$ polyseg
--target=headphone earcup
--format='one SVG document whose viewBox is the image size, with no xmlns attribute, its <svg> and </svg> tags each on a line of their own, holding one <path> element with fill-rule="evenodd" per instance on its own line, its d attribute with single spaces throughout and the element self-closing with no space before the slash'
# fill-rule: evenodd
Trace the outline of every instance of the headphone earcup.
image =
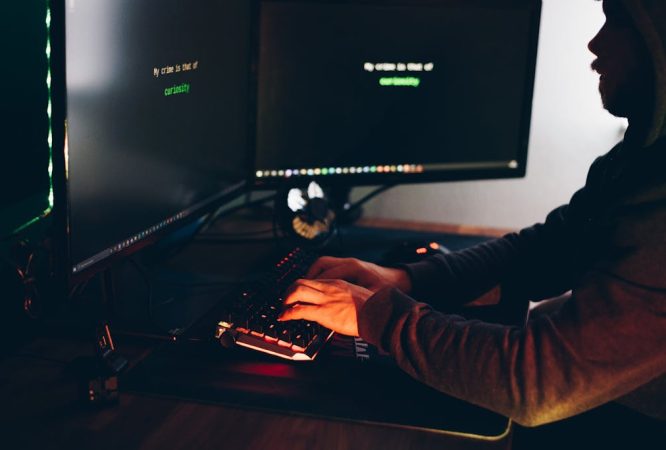
<svg viewBox="0 0 666 450">
<path fill-rule="evenodd" d="M 283 188 L 278 192 L 275 211 L 276 215 L 276 221 L 283 233 L 296 241 L 297 245 L 307 247 L 321 247 L 328 242 L 335 231 L 335 213 L 331 208 L 328 200 L 325 195 L 312 198 L 307 195 L 313 181 L 308 181 L 295 186 L 293 185 Z M 299 201 L 300 207 L 296 209 L 292 203 L 290 207 L 290 195 L 293 204 L 293 197 L 300 197 L 303 201 Z M 324 191 L 317 186 L 315 190 L 321 195 Z M 299 190 L 297 194 L 293 189 Z"/>
</svg>

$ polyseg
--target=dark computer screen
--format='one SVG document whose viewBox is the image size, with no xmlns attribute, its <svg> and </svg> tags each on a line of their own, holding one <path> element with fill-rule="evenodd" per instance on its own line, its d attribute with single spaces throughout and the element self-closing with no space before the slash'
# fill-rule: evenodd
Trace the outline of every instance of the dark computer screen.
<svg viewBox="0 0 666 450">
<path fill-rule="evenodd" d="M 296 176 L 325 177 L 330 180 L 354 177 L 356 183 L 394 180 L 398 182 L 470 178 L 524 176 L 525 170 L 541 1 L 453 0 L 427 1 L 297 1 L 265 1 L 261 8 L 257 132 L 255 171 L 258 184 Z"/>
<path fill-rule="evenodd" d="M 251 34 L 253 2 L 246 0 L 68 0 L 64 2 L 67 126 L 66 157 L 70 273 L 78 273 L 117 253 L 127 253 L 170 225 L 177 223 L 237 189 L 247 175 Z"/>
</svg>

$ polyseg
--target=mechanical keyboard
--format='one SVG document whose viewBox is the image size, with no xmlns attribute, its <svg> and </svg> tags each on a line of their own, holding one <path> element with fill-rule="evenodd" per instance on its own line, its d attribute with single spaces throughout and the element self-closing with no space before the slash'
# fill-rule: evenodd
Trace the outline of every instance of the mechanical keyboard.
<svg viewBox="0 0 666 450">
<path fill-rule="evenodd" d="M 286 359 L 302 361 L 313 360 L 321 349 L 334 333 L 314 322 L 302 320 L 285 322 L 278 322 L 277 319 L 282 307 L 284 291 L 295 281 L 305 275 L 308 269 L 319 256 L 315 253 L 299 248 L 295 248 L 276 264 L 272 271 L 262 280 L 244 287 L 225 310 L 216 328 L 215 336 L 223 346 L 239 345 Z"/>
</svg>

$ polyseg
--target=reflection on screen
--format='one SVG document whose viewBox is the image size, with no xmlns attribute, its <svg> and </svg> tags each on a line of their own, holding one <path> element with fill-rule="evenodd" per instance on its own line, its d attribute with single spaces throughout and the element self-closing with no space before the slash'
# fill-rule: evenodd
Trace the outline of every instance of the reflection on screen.
<svg viewBox="0 0 666 450">
<path fill-rule="evenodd" d="M 250 0 L 67 0 L 66 5 L 66 36 L 68 127 L 68 172 L 70 211 L 70 250 L 76 273 L 109 255 L 129 247 L 162 228 L 186 216 L 225 192 L 243 178 L 247 151 L 247 118 L 250 41 Z"/>
</svg>

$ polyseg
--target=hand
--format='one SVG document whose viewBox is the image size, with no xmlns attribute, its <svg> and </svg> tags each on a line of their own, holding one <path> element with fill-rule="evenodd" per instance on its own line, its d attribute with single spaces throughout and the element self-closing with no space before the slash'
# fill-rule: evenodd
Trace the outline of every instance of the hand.
<svg viewBox="0 0 666 450">
<path fill-rule="evenodd" d="M 317 280 L 299 279 L 286 292 L 283 311 L 277 321 L 282 321 L 302 319 L 316 322 L 338 333 L 350 336 L 359 336 L 357 315 L 362 306 L 373 293 L 369 290 L 342 280 Z"/>
<path fill-rule="evenodd" d="M 378 265 L 353 258 L 338 258 L 325 256 L 318 259 L 310 268 L 304 278 L 313 279 L 341 279 L 365 288 L 373 292 L 373 293 L 385 287 L 396 287 L 408 295 L 412 288 L 410 279 L 406 271 L 400 269 L 383 267 Z"/>
</svg>

